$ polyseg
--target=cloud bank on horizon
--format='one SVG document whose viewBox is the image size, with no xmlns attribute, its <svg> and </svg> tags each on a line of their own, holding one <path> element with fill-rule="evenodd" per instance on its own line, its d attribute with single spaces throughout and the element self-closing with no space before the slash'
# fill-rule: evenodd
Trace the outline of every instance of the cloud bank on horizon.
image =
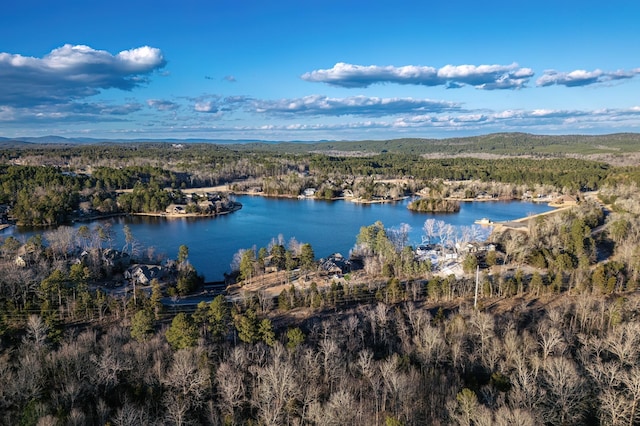
<svg viewBox="0 0 640 426">
<path fill-rule="evenodd" d="M 456 15 L 459 22 L 446 20 L 448 5 L 439 11 L 441 19 L 425 26 L 416 11 L 415 17 L 403 11 L 371 8 L 361 15 L 344 11 L 330 2 L 315 9 L 336 30 L 325 32 L 306 14 L 281 17 L 289 26 L 266 25 L 264 16 L 276 17 L 292 8 L 307 10 L 299 4 L 263 6 L 256 2 L 254 15 L 227 1 L 214 5 L 197 0 L 198 13 L 188 15 L 185 8 L 153 11 L 132 4 L 129 25 L 120 24 L 126 17 L 97 10 L 101 20 L 85 22 L 77 19 L 85 16 L 67 0 L 61 0 L 61 10 L 69 15 L 67 24 L 49 24 L 47 40 L 7 38 L 7 34 L 48 24 L 48 15 L 19 18 L 17 3 L 0 21 L 0 39 L 11 40 L 0 54 L 0 123 L 5 137 L 56 134 L 67 136 L 181 138 L 198 137 L 283 140 L 354 139 L 408 137 L 437 137 L 511 131 L 538 133 L 606 133 L 636 131 L 640 128 L 640 103 L 634 93 L 640 93 L 640 67 L 628 50 L 611 48 L 640 38 L 640 31 L 628 11 L 611 11 L 609 32 L 600 31 L 603 42 L 598 47 L 597 36 L 580 42 L 568 37 L 579 27 L 605 22 L 605 16 L 582 16 L 584 23 L 557 17 L 558 26 L 540 31 L 537 21 L 557 18 L 533 11 L 531 22 L 507 30 L 504 24 L 516 19 L 519 12 L 500 9 L 506 15 L 494 16 L 481 8 L 475 11 L 483 19 Z M 396 32 L 376 30 L 376 22 L 396 28 Z M 177 27 L 170 36 L 163 36 L 168 22 Z M 395 16 L 402 25 L 393 24 L 388 17 Z M 87 34 L 74 44 L 75 34 Z M 626 38 L 615 32 L 623 28 Z"/>
<path fill-rule="evenodd" d="M 520 88 L 527 84 L 529 80 L 534 74 L 533 70 L 519 67 L 516 63 L 508 65 L 447 65 L 437 69 L 430 66 L 422 66 L 408 65 L 399 67 L 370 65 L 366 66 L 349 64 L 340 62 L 335 64 L 333 68 L 317 70 L 305 73 L 300 77 L 305 81 L 326 83 L 331 85 L 348 88 L 364 88 L 373 84 L 386 83 L 432 86 L 445 86 L 449 88 L 459 88 L 467 85 L 486 90 Z"/>
</svg>

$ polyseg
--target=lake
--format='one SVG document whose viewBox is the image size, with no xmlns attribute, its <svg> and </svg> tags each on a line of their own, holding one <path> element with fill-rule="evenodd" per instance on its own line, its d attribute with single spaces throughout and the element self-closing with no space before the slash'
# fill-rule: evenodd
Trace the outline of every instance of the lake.
<svg viewBox="0 0 640 426">
<path fill-rule="evenodd" d="M 415 246 L 420 243 L 424 234 L 422 228 L 426 219 L 431 218 L 442 220 L 455 226 L 472 226 L 475 220 L 485 217 L 495 221 L 511 220 L 551 210 L 546 204 L 514 201 L 510 202 L 462 202 L 459 213 L 447 214 L 431 214 L 410 212 L 407 208 L 408 200 L 394 203 L 374 204 L 360 204 L 347 201 L 329 201 L 270 198 L 258 196 L 237 196 L 236 199 L 244 206 L 240 211 L 213 218 L 181 218 L 171 219 L 138 216 L 113 218 L 103 220 L 111 223 L 115 236 L 115 248 L 121 248 L 124 242 L 123 225 L 128 224 L 135 240 L 144 248 L 154 247 L 156 253 L 163 253 L 172 258 L 176 258 L 179 246 L 183 244 L 189 247 L 189 260 L 208 281 L 222 280 L 224 272 L 229 272 L 233 256 L 239 249 L 266 247 L 272 239 L 281 234 L 287 243 L 293 236 L 298 242 L 311 244 L 317 258 L 325 257 L 338 251 L 347 257 L 361 228 L 380 220 L 386 228 L 399 228 L 401 224 L 407 224 L 411 227 L 409 243 Z M 27 238 L 38 231 L 17 229 L 13 227 L 0 233 L 4 237 L 11 234 L 20 239 Z"/>
</svg>

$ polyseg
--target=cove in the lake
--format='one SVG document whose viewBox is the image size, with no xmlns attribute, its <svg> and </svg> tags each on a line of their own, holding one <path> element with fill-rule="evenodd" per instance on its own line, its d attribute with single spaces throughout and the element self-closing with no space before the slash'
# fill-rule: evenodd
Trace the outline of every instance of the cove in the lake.
<svg viewBox="0 0 640 426">
<path fill-rule="evenodd" d="M 552 210 L 545 204 L 513 201 L 509 202 L 463 202 L 459 213 L 448 214 L 413 213 L 407 209 L 408 200 L 394 203 L 374 204 L 359 204 L 346 201 L 328 201 L 266 198 L 258 196 L 238 196 L 237 200 L 243 205 L 242 209 L 231 214 L 210 218 L 177 218 L 173 219 L 134 216 L 104 219 L 111 223 L 115 238 L 114 248 L 121 248 L 124 243 L 123 225 L 128 225 L 135 239 L 143 248 L 154 247 L 156 252 L 175 258 L 181 244 L 189 247 L 189 260 L 208 281 L 222 280 L 224 272 L 229 272 L 233 256 L 239 249 L 266 247 L 272 239 L 281 233 L 287 243 L 293 236 L 300 242 L 311 244 L 317 258 L 325 257 L 335 252 L 347 255 L 354 244 L 361 227 L 381 221 L 386 228 L 397 228 L 403 223 L 411 226 L 409 243 L 415 246 L 420 243 L 424 234 L 422 228 L 426 219 L 431 218 L 442 220 L 455 226 L 472 226 L 477 219 L 488 218 L 495 222 L 515 219 Z M 42 231 L 27 231 L 12 227 L 1 234 L 2 236 L 13 235 L 21 239 Z"/>
</svg>

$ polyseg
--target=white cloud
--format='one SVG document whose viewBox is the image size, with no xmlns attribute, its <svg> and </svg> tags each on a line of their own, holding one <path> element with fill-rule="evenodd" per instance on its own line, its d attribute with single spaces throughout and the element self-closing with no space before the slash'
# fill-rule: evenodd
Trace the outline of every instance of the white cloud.
<svg viewBox="0 0 640 426">
<path fill-rule="evenodd" d="M 96 50 L 88 46 L 67 44 L 53 50 L 42 58 L 26 57 L 18 54 L 0 53 L 0 104 L 18 107 L 48 104 L 64 104 L 94 95 L 104 89 L 115 88 L 123 90 L 131 90 L 148 81 L 146 75 L 163 67 L 166 63 L 161 51 L 156 48 L 145 46 L 120 52 L 115 55 L 103 50 Z"/>
<path fill-rule="evenodd" d="M 580 70 L 576 70 L 569 72 L 561 72 L 554 70 L 546 70 L 542 76 L 536 80 L 536 84 L 542 87 L 554 85 L 563 85 L 567 87 L 585 86 L 588 85 L 613 81 L 615 80 L 630 79 L 640 74 L 640 67 L 629 71 L 619 70 L 610 72 L 606 72 L 598 69 L 592 71 Z"/>
<path fill-rule="evenodd" d="M 219 109 L 214 103 L 210 101 L 205 101 L 207 102 L 196 102 L 194 106 L 194 110 L 198 112 L 211 113 L 215 113 L 219 111 Z"/>
<path fill-rule="evenodd" d="M 401 98 L 384 98 L 361 96 L 356 96 L 341 98 L 332 98 L 321 95 L 311 95 L 300 98 L 273 100 L 253 100 L 252 104 L 255 112 L 279 115 L 311 115 L 322 116 L 361 115 L 374 116 L 393 115 L 407 113 L 416 113 L 428 111 L 439 112 L 460 109 L 457 104 L 450 102 L 425 99 Z"/>
<path fill-rule="evenodd" d="M 178 109 L 179 105 L 174 102 L 166 100 L 154 99 L 150 99 L 146 101 L 148 106 L 155 109 L 159 111 L 174 111 Z"/>
<path fill-rule="evenodd" d="M 163 66 L 165 63 L 162 53 L 159 49 L 147 46 L 137 48 L 123 51 L 117 54 L 116 58 L 123 70 L 127 70 L 131 73 L 144 73 L 156 68 L 156 67 Z"/>
<path fill-rule="evenodd" d="M 378 121 L 357 121 L 353 122 L 309 125 L 304 124 L 281 126 L 271 126 L 270 130 L 321 131 L 336 131 L 380 129 L 394 130 L 413 133 L 435 129 L 446 131 L 476 131 L 485 132 L 508 131 L 534 132 L 549 131 L 567 133 L 575 132 L 579 129 L 601 129 L 603 125 L 611 125 L 610 129 L 617 130 L 616 123 L 634 128 L 640 127 L 640 106 L 626 109 L 612 109 L 592 111 L 578 110 L 509 110 L 478 113 L 446 114 L 437 115 L 433 114 L 416 115 L 398 118 L 391 121 L 382 120 Z"/>
<path fill-rule="evenodd" d="M 16 115 L 15 108 L 4 106 L 0 106 L 0 121 L 15 121 L 16 119 Z"/>
<path fill-rule="evenodd" d="M 306 73 L 301 76 L 303 80 L 315 82 L 322 82 L 337 86 L 346 87 L 366 87 L 372 84 L 392 81 L 407 84 L 437 85 L 437 73 L 436 69 L 432 67 L 414 66 L 406 66 L 400 67 L 371 65 L 371 66 L 354 65 L 340 62 L 335 64 L 333 68 L 324 70 L 317 70 Z"/>
<path fill-rule="evenodd" d="M 626 131 L 637 131 L 640 127 L 640 106 L 621 109 L 586 110 L 537 110 L 453 111 L 442 113 L 408 114 L 404 116 L 390 119 L 352 120 L 348 117 L 334 118 L 330 120 L 317 120 L 307 117 L 303 120 L 271 121 L 237 124 L 236 120 L 225 122 L 217 121 L 215 125 L 207 118 L 183 121 L 180 126 L 176 126 L 174 121 L 165 123 L 157 122 L 152 129 L 142 129 L 138 126 L 134 129 L 120 131 L 121 135 L 150 132 L 157 137 L 209 137 L 241 139 L 289 140 L 350 139 L 357 140 L 408 137 L 437 137 L 484 134 L 495 132 L 525 132 L 547 134 L 606 133 Z M 0 120 L 3 113 L 0 109 Z"/>
<path fill-rule="evenodd" d="M 139 111 L 143 108 L 143 105 L 135 102 L 121 104 L 99 103 L 71 103 L 63 105 L 39 105 L 31 107 L 22 107 L 0 106 L 0 121 L 7 123 L 23 123 L 36 125 L 44 122 L 51 123 L 60 122 L 58 123 L 116 122 L 127 121 L 124 117 Z"/>
<path fill-rule="evenodd" d="M 361 88 L 380 83 L 390 83 L 431 86 L 446 86 L 450 88 L 455 88 L 467 85 L 486 90 L 499 89 L 513 89 L 525 86 L 534 73 L 531 69 L 519 67 L 516 63 L 508 65 L 447 65 L 439 69 L 429 66 L 419 66 L 411 65 L 398 67 L 372 65 L 368 66 L 356 65 L 341 62 L 335 64 L 333 68 L 316 70 L 304 74 L 300 77 L 306 81 L 327 83 L 331 85 L 349 88 Z"/>
</svg>

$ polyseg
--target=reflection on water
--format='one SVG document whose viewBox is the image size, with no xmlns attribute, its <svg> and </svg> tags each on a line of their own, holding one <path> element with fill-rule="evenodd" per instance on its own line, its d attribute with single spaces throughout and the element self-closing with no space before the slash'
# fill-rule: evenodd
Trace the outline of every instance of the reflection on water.
<svg viewBox="0 0 640 426">
<path fill-rule="evenodd" d="M 451 214 L 437 214 L 415 213 L 407 209 L 408 200 L 390 204 L 358 204 L 346 201 L 328 201 L 276 199 L 262 197 L 238 196 L 236 200 L 243 204 L 243 208 L 235 213 L 214 218 L 188 218 L 168 219 L 153 217 L 123 217 L 106 219 L 101 223 L 110 223 L 114 234 L 114 248 L 121 248 L 124 243 L 123 225 L 128 225 L 136 241 L 144 248 L 153 247 L 156 253 L 163 253 L 170 257 L 177 257 L 178 247 L 183 244 L 189 246 L 189 260 L 208 281 L 223 279 L 223 272 L 228 272 L 234 253 L 243 248 L 266 247 L 272 238 L 282 234 L 286 242 L 292 238 L 311 244 L 317 257 L 325 257 L 337 251 L 347 256 L 361 227 L 380 221 L 388 228 L 397 228 L 404 223 L 411 227 L 409 242 L 414 246 L 420 243 L 424 234 L 422 228 L 426 219 L 443 220 L 457 227 L 472 226 L 477 219 L 488 218 L 493 221 L 510 220 L 551 210 L 548 206 L 542 204 L 519 202 L 477 202 L 461 203 L 460 213 Z M 13 235 L 19 238 L 26 238 L 40 231 L 11 228 L 0 235 Z"/>
</svg>

